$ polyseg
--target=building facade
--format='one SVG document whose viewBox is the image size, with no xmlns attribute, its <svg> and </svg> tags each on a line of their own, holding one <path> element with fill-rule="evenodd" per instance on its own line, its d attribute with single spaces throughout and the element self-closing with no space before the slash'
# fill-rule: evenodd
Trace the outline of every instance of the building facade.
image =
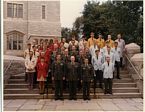
<svg viewBox="0 0 145 112">
<path fill-rule="evenodd" d="M 60 38 L 61 34 L 60 14 L 60 1 L 4 1 L 4 14 L 4 54 L 9 55 L 23 56 L 23 52 L 26 48 L 27 44 L 27 42 L 31 42 L 34 39 L 39 43 L 41 39 L 48 39 L 56 37 Z"/>
</svg>

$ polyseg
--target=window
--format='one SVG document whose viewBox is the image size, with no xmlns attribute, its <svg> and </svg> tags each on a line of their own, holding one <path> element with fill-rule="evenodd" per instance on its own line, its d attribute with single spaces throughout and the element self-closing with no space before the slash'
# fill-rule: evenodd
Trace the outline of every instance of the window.
<svg viewBox="0 0 145 112">
<path fill-rule="evenodd" d="M 45 5 L 42 5 L 42 19 L 45 19 Z"/>
<path fill-rule="evenodd" d="M 10 50 L 23 50 L 23 34 L 18 32 L 13 32 L 7 35 L 7 49 Z"/>
<path fill-rule="evenodd" d="M 18 18 L 23 18 L 23 5 L 22 4 L 8 3 L 7 6 L 7 17 Z"/>
</svg>

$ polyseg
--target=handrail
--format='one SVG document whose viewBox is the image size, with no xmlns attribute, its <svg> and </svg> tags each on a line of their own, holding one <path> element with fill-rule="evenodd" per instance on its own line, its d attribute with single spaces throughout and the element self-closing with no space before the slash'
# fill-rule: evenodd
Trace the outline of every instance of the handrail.
<svg viewBox="0 0 145 112">
<path fill-rule="evenodd" d="M 10 67 L 13 61 L 12 59 L 9 64 L 5 70 L 4 71 L 4 75 Z"/>
<path fill-rule="evenodd" d="M 127 55 L 126 53 L 125 55 L 126 59 L 127 59 L 135 71 L 138 76 L 139 76 L 139 80 L 143 79 L 143 78 L 140 74 L 139 72 L 133 64 Z"/>
</svg>

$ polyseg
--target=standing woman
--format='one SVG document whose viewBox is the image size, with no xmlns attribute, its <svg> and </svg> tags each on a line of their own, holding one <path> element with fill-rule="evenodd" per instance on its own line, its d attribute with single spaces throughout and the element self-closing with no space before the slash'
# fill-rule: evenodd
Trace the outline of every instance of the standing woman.
<svg viewBox="0 0 145 112">
<path fill-rule="evenodd" d="M 48 70 L 48 66 L 45 62 L 45 61 L 44 57 L 41 57 L 40 61 L 37 65 L 37 69 L 38 73 L 37 76 L 37 80 L 39 83 L 40 94 L 44 94 L 45 83 L 44 83 L 46 80 L 46 78 Z"/>
</svg>

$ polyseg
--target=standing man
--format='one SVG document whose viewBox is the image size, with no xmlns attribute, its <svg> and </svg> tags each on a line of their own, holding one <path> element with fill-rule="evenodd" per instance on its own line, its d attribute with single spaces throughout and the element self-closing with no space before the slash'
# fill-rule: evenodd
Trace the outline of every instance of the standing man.
<svg viewBox="0 0 145 112">
<path fill-rule="evenodd" d="M 36 64 L 36 60 L 33 56 L 33 52 L 31 50 L 29 53 L 29 57 L 25 59 L 26 75 L 27 74 L 29 85 L 29 89 L 33 89 L 34 79 L 34 73 L 37 71 L 35 70 Z"/>
<path fill-rule="evenodd" d="M 59 100 L 57 99 L 63 100 L 63 80 L 65 80 L 65 68 L 64 64 L 61 60 L 61 56 L 62 55 L 58 54 L 57 53 L 56 60 L 57 61 L 53 62 L 52 67 L 52 80 L 54 80 L 55 86 L 55 100 Z"/>
<path fill-rule="evenodd" d="M 83 87 L 83 99 L 86 100 L 90 100 L 90 84 L 93 80 L 93 69 L 92 65 L 88 63 L 89 61 L 86 57 L 84 60 L 84 63 L 81 67 L 81 80 Z"/>
<path fill-rule="evenodd" d="M 90 48 L 90 46 L 94 45 L 96 42 L 96 40 L 94 36 L 94 32 L 91 32 L 90 37 L 88 40 L 87 47 Z"/>
<path fill-rule="evenodd" d="M 94 68 L 94 95 L 95 93 L 97 81 L 99 81 L 99 87 L 103 89 L 102 82 L 103 78 L 102 74 L 103 76 L 102 71 L 102 67 L 101 69 L 103 62 L 103 58 L 99 52 L 99 49 L 98 49 L 95 51 L 96 55 L 92 57 L 92 61 L 91 61 Z"/>
<path fill-rule="evenodd" d="M 108 35 L 108 39 L 105 41 L 109 43 L 107 44 L 112 48 L 114 48 L 114 42 L 111 38 L 111 35 Z"/>
<path fill-rule="evenodd" d="M 76 61 L 75 63 L 75 56 L 71 56 L 71 60 L 70 58 L 71 62 L 67 65 L 67 78 L 69 85 L 69 100 L 73 100 L 71 99 L 77 100 L 76 93 L 77 95 L 77 84 L 79 77 L 78 78 L 79 74 L 79 65 Z"/>
<path fill-rule="evenodd" d="M 97 40 L 97 44 L 101 45 L 100 46 L 100 48 L 103 48 L 105 45 L 105 41 L 102 37 L 102 34 L 97 35 L 99 36 Z"/>
<path fill-rule="evenodd" d="M 107 56 L 106 58 L 106 62 L 104 62 L 102 66 L 103 74 L 105 89 L 104 94 L 108 94 L 106 93 L 111 94 L 112 94 L 112 83 L 113 79 L 114 65 L 110 60 L 110 56 Z"/>
<path fill-rule="evenodd" d="M 121 50 L 120 55 L 121 55 L 120 62 L 120 67 L 124 66 L 123 65 L 122 61 L 123 63 L 123 53 L 125 50 L 125 41 L 121 38 L 121 34 L 118 34 L 117 37 L 118 38 L 114 41 L 118 42 L 118 46 L 120 49 Z"/>
<path fill-rule="evenodd" d="M 118 42 L 115 42 L 115 48 L 112 49 L 112 50 L 114 53 L 115 61 L 115 65 L 117 72 L 117 78 L 120 79 L 120 53 L 121 51 L 119 47 L 118 46 Z"/>
</svg>

